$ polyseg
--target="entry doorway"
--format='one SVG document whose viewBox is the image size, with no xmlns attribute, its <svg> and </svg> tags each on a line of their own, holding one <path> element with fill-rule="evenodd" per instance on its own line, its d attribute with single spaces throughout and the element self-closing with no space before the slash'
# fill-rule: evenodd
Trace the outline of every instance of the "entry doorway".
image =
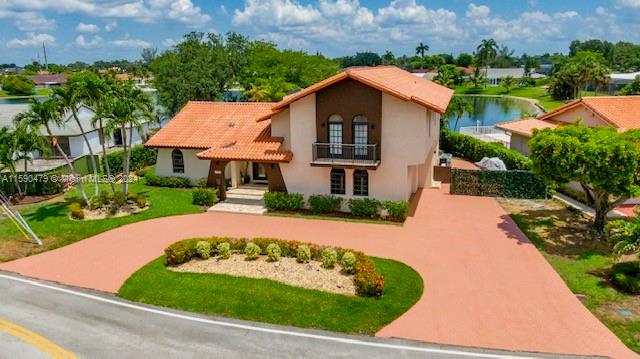
<svg viewBox="0 0 640 359">
<path fill-rule="evenodd" d="M 263 163 L 253 162 L 253 181 L 256 182 L 264 182 L 268 181 L 267 175 L 267 171 L 265 166 Z"/>
</svg>

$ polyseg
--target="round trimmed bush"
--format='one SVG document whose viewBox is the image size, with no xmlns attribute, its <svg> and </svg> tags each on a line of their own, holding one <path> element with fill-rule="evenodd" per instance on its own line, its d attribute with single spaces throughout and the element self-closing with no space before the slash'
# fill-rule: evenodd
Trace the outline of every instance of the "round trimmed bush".
<svg viewBox="0 0 640 359">
<path fill-rule="evenodd" d="M 334 268 L 337 262 L 337 253 L 335 249 L 331 248 L 327 248 L 323 250 L 322 255 L 322 266 L 327 269 L 331 269 Z"/>
<path fill-rule="evenodd" d="M 346 273 L 353 274 L 355 271 L 356 256 L 351 252 L 345 252 L 342 257 L 341 262 L 342 270 Z"/>
<path fill-rule="evenodd" d="M 212 246 L 210 242 L 206 241 L 200 241 L 196 243 L 195 249 L 199 257 L 203 259 L 207 259 L 210 257 L 211 253 Z"/>
<path fill-rule="evenodd" d="M 611 280 L 613 285 L 617 288 L 625 292 L 636 294 L 640 294 L 640 262 L 624 262 L 613 265 L 612 269 Z"/>
<path fill-rule="evenodd" d="M 279 245 L 275 243 L 272 243 L 267 246 L 266 251 L 268 259 L 268 261 L 272 262 L 276 262 L 280 260 L 281 254 L 281 249 Z"/>
<path fill-rule="evenodd" d="M 306 245 L 300 245 L 298 248 L 296 255 L 297 262 L 302 263 L 307 263 L 310 261 L 311 257 L 311 253 L 310 248 Z"/>
<path fill-rule="evenodd" d="M 231 255 L 231 247 L 229 243 L 227 242 L 221 242 L 223 243 L 218 243 L 217 247 L 216 247 L 218 255 L 220 259 L 229 259 Z"/>
<path fill-rule="evenodd" d="M 260 256 L 261 252 L 261 250 L 259 246 L 254 243 L 247 243 L 244 252 L 248 260 L 255 260 Z"/>
</svg>

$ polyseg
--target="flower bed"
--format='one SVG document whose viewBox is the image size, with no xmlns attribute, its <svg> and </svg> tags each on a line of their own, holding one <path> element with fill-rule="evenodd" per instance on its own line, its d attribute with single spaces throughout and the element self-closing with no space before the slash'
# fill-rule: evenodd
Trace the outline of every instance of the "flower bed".
<svg viewBox="0 0 640 359">
<path fill-rule="evenodd" d="M 251 258 L 248 248 L 253 249 L 251 243 L 256 245 L 260 250 L 260 254 L 267 254 L 267 246 L 275 244 L 279 247 L 281 256 L 287 258 L 296 258 L 303 266 L 309 261 L 321 262 L 332 256 L 327 256 L 325 250 L 331 248 L 336 251 L 336 261 L 346 268 L 342 268 L 353 275 L 353 281 L 357 295 L 367 297 L 380 297 L 384 291 L 384 278 L 377 270 L 372 260 L 367 256 L 360 252 L 336 247 L 325 247 L 314 244 L 265 238 L 257 238 L 250 240 L 242 239 L 213 237 L 200 239 L 189 239 L 175 243 L 165 249 L 166 261 L 166 266 L 176 266 L 190 261 L 197 258 L 207 257 L 207 254 L 214 256 L 218 255 L 219 249 L 224 247 L 223 243 L 228 243 L 232 251 L 239 251 L 246 252 L 247 256 Z M 198 242 L 209 242 L 210 253 L 203 253 L 197 249 L 203 245 Z M 330 266 L 325 263 L 324 267 Z"/>
</svg>

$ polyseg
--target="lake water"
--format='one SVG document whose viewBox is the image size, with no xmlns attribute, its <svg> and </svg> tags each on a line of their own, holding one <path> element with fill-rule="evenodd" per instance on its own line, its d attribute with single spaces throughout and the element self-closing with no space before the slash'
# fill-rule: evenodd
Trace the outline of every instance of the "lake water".
<svg viewBox="0 0 640 359">
<path fill-rule="evenodd" d="M 4 98 L 0 97 L 0 104 L 4 104 L 2 105 L 9 104 L 21 104 L 28 103 L 30 102 L 30 98 Z"/>
<path fill-rule="evenodd" d="M 466 113 L 461 117 L 457 123 L 455 118 L 449 118 L 449 128 L 453 130 L 459 131 L 460 127 L 469 127 L 478 125 L 483 126 L 492 126 L 498 123 L 518 119 L 529 116 L 536 115 L 542 111 L 529 101 L 511 98 L 499 97 L 475 96 L 463 96 L 473 104 L 474 112 L 473 114 Z"/>
</svg>

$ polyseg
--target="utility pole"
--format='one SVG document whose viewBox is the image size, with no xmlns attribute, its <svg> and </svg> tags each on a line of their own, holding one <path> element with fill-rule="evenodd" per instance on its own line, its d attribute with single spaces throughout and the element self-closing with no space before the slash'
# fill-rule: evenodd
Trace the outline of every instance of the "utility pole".
<svg viewBox="0 0 640 359">
<path fill-rule="evenodd" d="M 44 58 L 45 66 L 45 70 L 48 71 L 48 63 L 46 49 L 44 41 L 42 44 L 43 48 Z"/>
</svg>

